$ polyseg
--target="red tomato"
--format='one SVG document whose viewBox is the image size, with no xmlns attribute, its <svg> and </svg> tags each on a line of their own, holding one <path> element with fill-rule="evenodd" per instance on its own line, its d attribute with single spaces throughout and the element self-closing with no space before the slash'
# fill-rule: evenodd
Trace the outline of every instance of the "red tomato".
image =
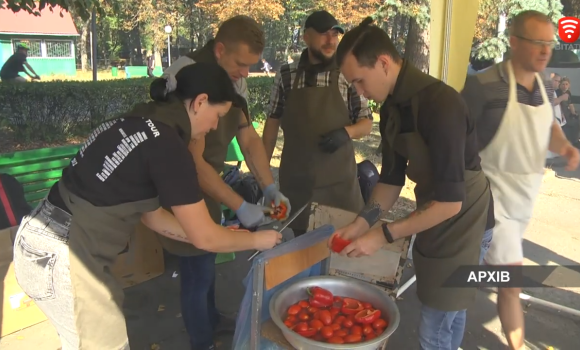
<svg viewBox="0 0 580 350">
<path fill-rule="evenodd" d="M 309 302 L 305 300 L 301 300 L 298 304 L 301 308 L 306 308 L 310 307 L 310 306 Z"/>
<path fill-rule="evenodd" d="M 365 335 L 365 340 L 371 340 L 377 337 L 378 336 L 374 333 L 369 333 L 371 334 Z"/>
<path fill-rule="evenodd" d="M 334 252 L 339 253 L 347 246 L 352 242 L 349 240 L 344 239 L 338 236 L 334 236 L 331 243 L 331 248 Z"/>
<path fill-rule="evenodd" d="M 334 319 L 333 323 L 338 323 L 336 324 L 342 325 L 342 324 L 346 318 L 346 317 L 342 315 L 338 315 L 340 316 L 337 316 L 335 320 Z"/>
<path fill-rule="evenodd" d="M 320 331 L 320 333 L 324 338 L 328 339 L 332 337 L 334 332 L 332 328 L 328 326 L 324 326 Z"/>
<path fill-rule="evenodd" d="M 294 331 L 297 332 L 303 332 L 309 329 L 307 322 L 300 322 L 294 327 Z"/>
<path fill-rule="evenodd" d="M 313 306 L 309 307 L 307 311 L 308 311 L 309 314 L 315 314 L 318 310 L 319 312 L 319 309 L 315 307 L 311 307 Z"/>
<path fill-rule="evenodd" d="M 384 329 L 382 328 L 377 328 L 376 330 L 375 328 L 375 333 L 377 336 L 383 333 L 384 331 Z"/>
<path fill-rule="evenodd" d="M 291 315 L 296 315 L 300 312 L 302 308 L 298 305 L 296 304 L 291 306 L 290 306 L 288 310 L 288 314 Z"/>
<path fill-rule="evenodd" d="M 348 328 L 349 328 L 353 327 L 353 323 L 354 324 L 352 320 L 348 318 L 345 318 L 342 324 L 343 327 Z"/>
<path fill-rule="evenodd" d="M 304 311 L 301 311 L 298 315 L 298 319 L 302 321 L 306 321 L 310 320 L 310 315 Z"/>
<path fill-rule="evenodd" d="M 338 296 L 334 296 L 333 298 L 333 302 L 338 303 L 342 303 L 342 297 Z"/>
<path fill-rule="evenodd" d="M 296 316 L 295 315 L 291 315 L 287 317 L 286 320 L 291 322 L 296 323 L 298 320 Z"/>
<path fill-rule="evenodd" d="M 368 309 L 372 309 L 373 307 L 371 306 L 373 305 L 367 302 L 363 302 L 362 305 L 363 303 L 363 308 Z"/>
<path fill-rule="evenodd" d="M 333 320 L 340 312 L 340 310 L 333 308 L 330 311 L 330 313 Z"/>
<path fill-rule="evenodd" d="M 336 336 L 341 337 L 343 338 L 349 334 L 348 330 L 344 329 L 341 329 L 337 331 L 333 334 Z"/>
<path fill-rule="evenodd" d="M 285 323 L 284 324 L 289 328 L 293 328 L 291 327 L 294 326 L 294 323 L 287 320 L 283 322 Z"/>
<path fill-rule="evenodd" d="M 359 334 L 350 334 L 344 338 L 345 343 L 356 343 L 361 341 L 362 340 L 362 336 Z"/>
<path fill-rule="evenodd" d="M 323 327 L 324 327 L 323 323 L 319 320 L 315 320 L 317 319 L 310 321 L 310 326 L 318 331 Z"/>
<path fill-rule="evenodd" d="M 383 319 L 376 319 L 372 324 L 373 328 L 378 329 L 383 329 L 387 327 L 388 323 Z"/>
<path fill-rule="evenodd" d="M 358 325 L 353 325 L 355 326 L 352 326 L 351 330 L 351 334 L 361 334 L 362 336 L 362 327 Z"/>
<path fill-rule="evenodd" d="M 332 318 L 331 313 L 327 310 L 321 310 L 319 313 L 319 318 L 326 327 L 332 323 Z"/>
<path fill-rule="evenodd" d="M 341 325 L 336 323 L 334 323 L 329 326 L 331 327 L 333 331 L 337 331 L 341 329 Z"/>
<path fill-rule="evenodd" d="M 333 336 L 327 340 L 328 343 L 335 344 L 344 344 L 344 342 L 343 338 L 337 336 Z"/>
<path fill-rule="evenodd" d="M 367 324 L 363 326 L 363 334 L 368 335 L 366 334 L 374 333 L 374 331 L 372 327 L 373 326 L 371 326 Z"/>
</svg>

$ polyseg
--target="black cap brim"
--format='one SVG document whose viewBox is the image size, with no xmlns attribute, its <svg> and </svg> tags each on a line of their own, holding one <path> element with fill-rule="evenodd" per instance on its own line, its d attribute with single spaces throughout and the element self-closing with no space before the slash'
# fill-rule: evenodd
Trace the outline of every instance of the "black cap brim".
<svg viewBox="0 0 580 350">
<path fill-rule="evenodd" d="M 320 34 L 325 33 L 330 30 L 337 30 L 339 33 L 344 34 L 345 32 L 344 28 L 339 25 L 334 25 L 330 27 L 324 26 L 316 26 L 318 27 L 313 26 L 312 29 L 313 29 Z"/>
</svg>

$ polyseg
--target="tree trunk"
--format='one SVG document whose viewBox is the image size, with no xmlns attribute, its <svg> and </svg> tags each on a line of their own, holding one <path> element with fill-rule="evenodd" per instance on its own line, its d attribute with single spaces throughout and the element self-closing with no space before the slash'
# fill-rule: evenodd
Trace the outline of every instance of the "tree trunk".
<svg viewBox="0 0 580 350">
<path fill-rule="evenodd" d="M 88 50 L 89 40 L 89 35 L 90 21 L 83 21 L 81 26 L 80 24 L 80 32 L 81 30 L 80 37 L 78 42 L 78 46 L 80 53 L 81 64 L 81 68 L 84 72 L 90 69 L 88 56 L 89 48 Z"/>
<path fill-rule="evenodd" d="M 421 28 L 414 18 L 411 18 L 409 22 L 409 29 L 407 39 L 405 45 L 405 58 L 409 60 L 414 66 L 426 73 L 429 71 L 429 45 L 430 39 L 429 24 L 425 28 Z"/>
</svg>

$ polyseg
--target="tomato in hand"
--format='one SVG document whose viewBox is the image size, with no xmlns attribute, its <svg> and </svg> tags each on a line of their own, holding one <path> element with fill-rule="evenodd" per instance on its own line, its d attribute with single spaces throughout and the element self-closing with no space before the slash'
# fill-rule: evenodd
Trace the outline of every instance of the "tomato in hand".
<svg viewBox="0 0 580 350">
<path fill-rule="evenodd" d="M 315 320 L 310 321 L 310 326 L 318 331 L 320 331 L 321 328 L 325 326 L 324 325 L 320 320 L 313 319 Z"/>
<path fill-rule="evenodd" d="M 288 310 L 288 314 L 291 315 L 296 315 L 301 311 L 302 307 L 296 304 L 291 306 L 290 306 Z"/>
<path fill-rule="evenodd" d="M 332 337 L 334 333 L 334 332 L 332 328 L 328 326 L 324 326 L 320 331 L 320 333 L 324 338 L 328 339 Z"/>
<path fill-rule="evenodd" d="M 383 329 L 387 327 L 388 323 L 383 319 L 379 318 L 372 323 L 372 327 L 376 329 Z"/>
<path fill-rule="evenodd" d="M 345 343 L 357 343 L 361 341 L 362 340 L 362 336 L 359 334 L 350 334 L 344 338 Z"/>
<path fill-rule="evenodd" d="M 287 212 L 287 208 L 285 204 L 281 202 L 279 206 L 275 206 L 275 204 L 273 201 L 272 204 L 271 204 L 274 209 L 273 213 L 269 216 L 272 218 L 276 220 L 284 219 L 286 216 Z"/>
<path fill-rule="evenodd" d="M 349 240 L 344 239 L 341 237 L 337 235 L 335 235 L 332 240 L 331 244 L 331 248 L 333 252 L 339 253 L 351 243 L 351 241 Z"/>
</svg>

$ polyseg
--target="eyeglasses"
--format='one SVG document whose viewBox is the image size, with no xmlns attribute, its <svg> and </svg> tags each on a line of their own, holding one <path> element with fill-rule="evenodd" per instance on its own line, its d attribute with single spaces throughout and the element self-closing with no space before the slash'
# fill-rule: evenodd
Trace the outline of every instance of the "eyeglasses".
<svg viewBox="0 0 580 350">
<path fill-rule="evenodd" d="M 555 41 L 548 41 L 538 40 L 526 38 L 522 36 L 514 36 L 517 38 L 528 42 L 536 46 L 542 47 L 546 46 L 552 49 L 555 47 Z"/>
</svg>

